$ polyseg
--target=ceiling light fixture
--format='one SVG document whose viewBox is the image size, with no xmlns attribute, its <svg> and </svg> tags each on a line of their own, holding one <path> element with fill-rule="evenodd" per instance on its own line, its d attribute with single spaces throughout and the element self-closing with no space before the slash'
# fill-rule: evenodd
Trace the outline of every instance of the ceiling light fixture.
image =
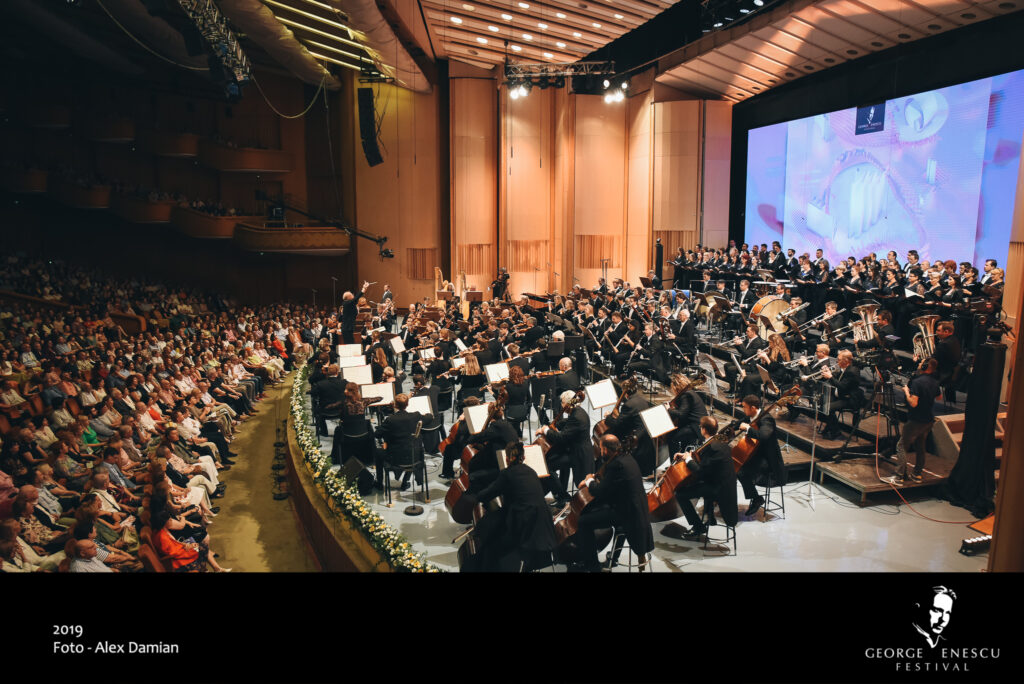
<svg viewBox="0 0 1024 684">
<path fill-rule="evenodd" d="M 498 32 L 500 31 L 499 27 L 491 25 L 488 25 L 488 30 L 494 32 Z"/>
<path fill-rule="evenodd" d="M 506 13 L 502 13 L 504 14 L 501 14 L 501 18 L 506 21 L 512 21 L 513 19 L 512 15 Z"/>
<path fill-rule="evenodd" d="M 451 22 L 455 23 L 456 24 L 463 24 L 463 20 L 459 17 L 453 16 L 451 17 L 450 18 Z"/>
</svg>

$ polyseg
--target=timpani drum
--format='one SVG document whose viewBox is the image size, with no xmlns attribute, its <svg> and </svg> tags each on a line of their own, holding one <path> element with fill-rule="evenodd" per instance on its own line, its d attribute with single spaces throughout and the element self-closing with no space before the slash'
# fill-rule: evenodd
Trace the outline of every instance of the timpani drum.
<svg viewBox="0 0 1024 684">
<path fill-rule="evenodd" d="M 768 295 L 757 300 L 750 312 L 750 318 L 758 322 L 759 334 L 761 338 L 767 340 L 772 333 L 784 331 L 786 326 L 784 322 L 777 319 L 778 315 L 790 308 L 789 303 L 777 295 Z"/>
</svg>

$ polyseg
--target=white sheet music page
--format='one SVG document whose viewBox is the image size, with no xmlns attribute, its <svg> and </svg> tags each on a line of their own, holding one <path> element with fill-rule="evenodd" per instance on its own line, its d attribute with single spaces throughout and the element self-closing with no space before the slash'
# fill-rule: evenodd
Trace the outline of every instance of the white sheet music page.
<svg viewBox="0 0 1024 684">
<path fill-rule="evenodd" d="M 359 385 L 369 385 L 373 383 L 372 376 L 372 370 L 370 365 L 359 365 L 340 369 L 342 376 L 346 381 L 353 382 Z"/>
<path fill-rule="evenodd" d="M 640 412 L 641 419 L 651 438 L 655 438 L 672 431 L 676 429 L 672 421 L 665 405 L 661 404 L 650 408 Z"/>
<path fill-rule="evenodd" d="M 607 379 L 594 384 L 584 387 L 592 408 L 598 409 L 616 404 L 618 400 L 618 396 L 611 380 Z"/>
<path fill-rule="evenodd" d="M 501 362 L 502 363 L 489 364 L 485 366 L 485 370 L 489 384 L 509 379 L 509 368 L 507 363 Z"/>
<path fill-rule="evenodd" d="M 341 358 L 345 358 L 359 356 L 363 356 L 362 346 L 359 344 L 342 344 L 337 347 L 338 356 Z"/>
<path fill-rule="evenodd" d="M 394 387 L 393 383 L 379 383 L 377 384 L 368 384 L 360 386 L 361 394 L 362 398 L 377 397 L 382 398 L 378 401 L 370 405 L 372 406 L 380 406 L 389 404 L 394 401 Z"/>
<path fill-rule="evenodd" d="M 400 337 L 394 337 L 389 340 L 392 347 L 393 351 L 397 354 L 407 351 L 403 342 Z"/>
<path fill-rule="evenodd" d="M 417 412 L 425 416 L 432 416 L 433 414 L 429 396 L 418 396 L 410 398 L 407 410 L 410 412 Z"/>
<path fill-rule="evenodd" d="M 475 434 L 480 432 L 483 428 L 489 412 L 489 408 L 492 402 L 475 406 L 465 407 L 463 415 L 470 434 Z"/>
</svg>

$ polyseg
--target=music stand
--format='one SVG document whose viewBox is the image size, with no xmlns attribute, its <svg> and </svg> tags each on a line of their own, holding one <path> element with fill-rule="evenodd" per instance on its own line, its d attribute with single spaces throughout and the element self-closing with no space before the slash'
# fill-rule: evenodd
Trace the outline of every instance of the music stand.
<svg viewBox="0 0 1024 684">
<path fill-rule="evenodd" d="M 642 275 L 639 279 L 644 288 L 653 288 L 653 283 L 651 279 L 643 276 Z"/>
<path fill-rule="evenodd" d="M 547 358 L 560 358 L 565 354 L 566 343 L 560 340 L 558 341 L 552 341 L 548 343 L 547 350 Z"/>
<path fill-rule="evenodd" d="M 453 298 L 453 293 L 448 290 L 436 290 L 435 293 L 435 300 L 443 300 L 449 303 Z"/>
<path fill-rule="evenodd" d="M 584 339 L 584 335 L 573 335 L 569 336 L 567 335 L 564 339 L 564 347 L 566 352 L 577 350 L 583 346 Z"/>
</svg>

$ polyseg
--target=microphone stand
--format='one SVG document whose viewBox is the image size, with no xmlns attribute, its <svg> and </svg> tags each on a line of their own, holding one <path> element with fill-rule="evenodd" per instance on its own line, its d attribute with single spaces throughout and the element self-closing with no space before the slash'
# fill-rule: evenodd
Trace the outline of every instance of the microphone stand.
<svg viewBox="0 0 1024 684">
<path fill-rule="evenodd" d="M 818 386 L 812 394 L 812 403 L 814 410 L 814 419 L 812 429 L 812 448 L 810 453 L 811 457 L 807 487 L 807 491 L 805 494 L 797 493 L 796 496 L 801 497 L 808 502 L 808 504 L 812 511 L 816 511 L 814 493 L 815 485 L 813 479 L 816 460 L 816 445 L 817 425 L 820 419 L 820 414 L 821 396 L 823 383 L 818 383 Z"/>
</svg>

